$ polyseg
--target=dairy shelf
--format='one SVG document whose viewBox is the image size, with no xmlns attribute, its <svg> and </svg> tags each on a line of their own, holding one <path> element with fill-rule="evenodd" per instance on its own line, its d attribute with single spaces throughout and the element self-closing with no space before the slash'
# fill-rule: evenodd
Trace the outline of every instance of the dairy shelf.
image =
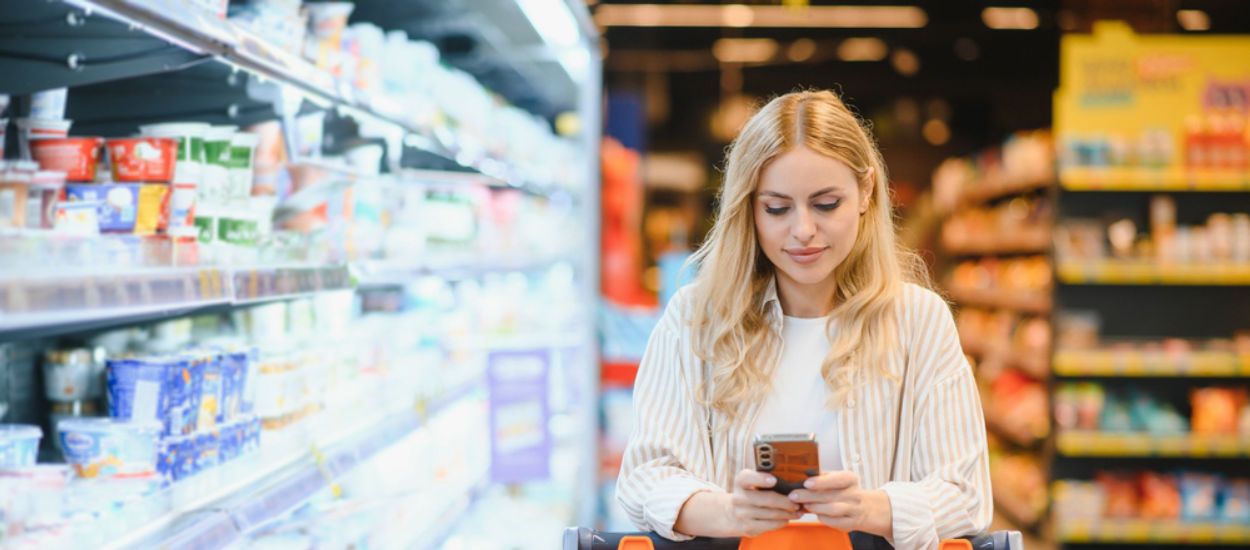
<svg viewBox="0 0 1250 550">
<path fill-rule="evenodd" d="M 1096 350 L 1056 350 L 1053 360 L 1054 372 L 1061 376 L 1077 377 L 1086 376 L 1121 377 L 1250 377 L 1250 357 L 1244 357 L 1232 352 L 1204 351 L 1194 351 L 1181 356 L 1170 356 L 1162 352 L 1149 352 L 1138 349 L 1119 350 L 1100 349 Z"/>
<path fill-rule="evenodd" d="M 424 413 L 411 406 L 393 407 L 389 414 L 374 406 L 372 414 L 351 415 L 324 413 L 327 436 L 306 442 L 295 438 L 251 454 L 180 482 L 149 497 L 158 502 L 128 503 L 127 507 L 158 512 L 155 516 L 129 512 L 124 516 L 129 528 L 101 525 L 102 520 L 75 525 L 59 532 L 56 540 L 40 539 L 40 543 L 61 543 L 71 547 L 93 546 L 111 550 L 135 547 L 178 548 L 188 550 L 219 550 L 240 543 L 247 534 L 283 517 L 320 491 L 334 488 L 338 478 L 425 424 L 424 419 L 437 415 L 475 393 L 481 386 L 478 378 L 474 384 L 452 389 L 431 402 L 431 407 Z M 110 540 L 100 541 L 99 536 L 115 534 Z M 347 423 L 348 416 L 359 420 Z"/>
<path fill-rule="evenodd" d="M 1059 539 L 1067 543 L 1161 544 L 1242 545 L 1250 544 L 1250 525 L 1231 523 L 1169 519 L 1057 518 L 1055 530 Z"/>
<path fill-rule="evenodd" d="M 1132 168 L 1073 168 L 1063 169 L 1060 174 L 1060 186 L 1067 191 L 1177 192 L 1213 192 L 1250 191 L 1250 172 L 1223 170 L 1197 170 L 1191 171 Z"/>
<path fill-rule="evenodd" d="M 1101 260 L 1095 261 L 1063 260 L 1057 264 L 1057 278 L 1062 283 L 1080 285 L 1125 285 L 1200 286 L 1250 286 L 1250 264 L 1215 263 L 1211 264 L 1162 264 L 1147 260 Z"/>
<path fill-rule="evenodd" d="M 1056 433 L 1056 449 L 1060 454 L 1072 457 L 1148 457 L 1171 458 L 1238 458 L 1250 456 L 1250 436 L 1185 434 L 1168 435 L 1130 432 L 1126 433 L 1089 430 L 1061 430 Z"/>
</svg>

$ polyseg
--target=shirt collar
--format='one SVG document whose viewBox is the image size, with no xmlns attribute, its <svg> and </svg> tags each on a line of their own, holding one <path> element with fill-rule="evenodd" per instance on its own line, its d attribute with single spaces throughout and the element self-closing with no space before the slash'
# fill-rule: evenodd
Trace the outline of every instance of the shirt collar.
<svg viewBox="0 0 1250 550">
<path fill-rule="evenodd" d="M 762 302 L 762 306 L 771 323 L 777 328 L 783 322 L 783 313 L 776 288 L 776 275 L 771 275 L 769 281 L 765 288 Z"/>
</svg>

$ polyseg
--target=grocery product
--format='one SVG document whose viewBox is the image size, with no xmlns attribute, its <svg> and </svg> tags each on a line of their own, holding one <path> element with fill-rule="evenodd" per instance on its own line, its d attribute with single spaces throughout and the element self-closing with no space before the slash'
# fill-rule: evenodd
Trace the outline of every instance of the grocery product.
<svg viewBox="0 0 1250 550">
<path fill-rule="evenodd" d="M 159 424 L 153 423 L 132 422 L 111 418 L 72 418 L 59 421 L 57 428 L 63 453 L 79 477 L 92 478 L 151 473 L 155 473 L 160 429 Z"/>
<path fill-rule="evenodd" d="M 29 117 L 37 119 L 60 119 L 64 118 L 68 88 L 56 88 L 32 93 L 30 97 Z"/>
<path fill-rule="evenodd" d="M 52 464 L 46 463 L 14 468 L 0 469 L 0 514 L 4 514 L 4 521 L 11 525 L 22 525 L 28 528 L 38 528 L 46 526 L 54 526 L 62 521 L 64 494 L 73 469 L 66 464 Z"/>
<path fill-rule="evenodd" d="M 160 184 L 112 183 L 91 185 L 83 184 L 70 184 L 65 187 L 67 200 L 71 202 L 77 201 L 96 202 L 99 206 L 98 222 L 100 232 L 116 232 L 149 234 L 155 231 L 160 225 L 162 207 L 169 186 Z"/>
<path fill-rule="evenodd" d="M 19 149 L 22 159 L 32 159 L 31 142 L 36 139 L 65 138 L 72 124 L 71 120 L 29 118 L 20 118 L 15 120 L 19 131 L 18 136 Z M 95 177 L 93 172 L 91 177 Z"/>
<path fill-rule="evenodd" d="M 42 438 L 42 431 L 38 426 L 22 424 L 0 424 L 0 469 L 30 466 L 35 463 L 40 439 Z"/>
<path fill-rule="evenodd" d="M 197 430 L 212 430 L 216 426 L 222 400 L 222 367 L 221 354 L 212 352 L 198 352 L 191 361 L 200 363 L 200 406 L 198 414 L 197 425 Z"/>
<path fill-rule="evenodd" d="M 106 360 L 106 381 L 109 415 L 114 418 L 128 421 L 162 423 L 169 405 L 165 382 L 166 376 L 166 363 L 159 358 L 118 358 Z"/>
<path fill-rule="evenodd" d="M 4 159 L 4 152 L 8 122 L 8 118 L 0 118 L 0 159 Z M 1 112 L 4 109 L 0 109 Z"/>
<path fill-rule="evenodd" d="M 0 187 L 0 227 L 25 227 L 26 223 L 29 188 L 33 174 L 28 165 L 13 163 L 0 162 Z"/>
<path fill-rule="evenodd" d="M 202 383 L 201 378 L 203 362 L 198 362 L 189 356 L 178 356 L 166 360 L 165 379 L 166 413 L 164 435 L 187 435 L 195 431 L 198 425 Z"/>
<path fill-rule="evenodd" d="M 100 371 L 91 351 L 84 348 L 77 349 L 49 350 L 44 353 L 43 369 L 46 395 L 50 401 L 58 402 L 75 401 L 98 398 L 101 393 Z"/>
<path fill-rule="evenodd" d="M 53 170 L 65 172 L 67 181 L 76 182 L 92 182 L 95 178 L 103 139 L 98 137 L 63 137 L 59 138 L 40 138 L 30 140 L 29 147 L 32 155 L 43 170 Z"/>
<path fill-rule="evenodd" d="M 1250 479 L 1238 479 L 1224 484 L 1221 493 L 1221 509 L 1218 517 L 1224 521 L 1237 522 L 1244 524 L 1250 522 Z"/>
<path fill-rule="evenodd" d="M 1192 428 L 1194 433 L 1207 434 L 1236 434 L 1239 414 L 1247 399 L 1247 391 L 1243 388 L 1237 389 L 1213 387 L 1206 388 L 1196 388 L 1191 391 L 1190 398 L 1192 414 Z"/>
<path fill-rule="evenodd" d="M 224 202 L 230 185 L 230 168 L 232 152 L 232 139 L 238 127 L 232 126 L 210 126 L 204 134 L 204 161 L 201 184 L 198 190 L 197 198 L 201 203 L 214 204 L 220 204 Z"/>
<path fill-rule="evenodd" d="M 64 190 L 66 176 L 65 172 L 40 170 L 36 172 L 32 178 L 27 195 L 26 227 L 33 228 L 51 229 L 55 227 L 57 205 Z"/>
<path fill-rule="evenodd" d="M 170 183 L 173 177 L 179 139 L 173 138 L 140 137 L 142 138 L 117 138 L 107 140 L 107 150 L 114 180 L 120 182 Z"/>
<path fill-rule="evenodd" d="M 99 234 L 99 211 L 104 204 L 102 200 L 89 200 L 80 202 L 70 201 L 60 201 L 56 206 L 55 228 L 58 233 L 67 235 L 90 236 Z"/>
<path fill-rule="evenodd" d="M 1217 499 L 1220 487 L 1220 481 L 1216 476 L 1187 472 L 1179 476 L 1179 485 L 1182 504 L 1182 519 L 1193 521 L 1215 520 L 1218 510 L 1218 503 Z"/>
<path fill-rule="evenodd" d="M 171 234 L 181 236 L 193 233 L 198 191 L 202 181 L 205 160 L 204 137 L 210 127 L 207 123 L 191 122 L 174 122 L 140 126 L 141 135 L 151 137 L 168 137 L 178 140 L 177 157 L 175 162 L 169 201 L 169 230 Z"/>
<path fill-rule="evenodd" d="M 232 137 L 230 149 L 229 174 L 229 186 L 225 195 L 228 202 L 233 204 L 240 203 L 245 203 L 252 194 L 255 152 L 260 139 L 258 134 L 247 132 L 238 132 Z"/>
</svg>

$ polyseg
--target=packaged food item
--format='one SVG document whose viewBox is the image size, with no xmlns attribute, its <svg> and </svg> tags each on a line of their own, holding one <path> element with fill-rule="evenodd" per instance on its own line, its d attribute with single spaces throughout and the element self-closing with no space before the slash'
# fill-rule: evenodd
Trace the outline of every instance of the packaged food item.
<svg viewBox="0 0 1250 550">
<path fill-rule="evenodd" d="M 200 406 L 197 427 L 201 431 L 215 429 L 222 399 L 222 363 L 220 354 L 211 352 L 201 352 L 195 360 L 202 363 L 200 394 Z"/>
<path fill-rule="evenodd" d="M 67 88 L 55 88 L 51 89 L 32 93 L 29 111 L 29 117 L 36 119 L 63 119 L 65 110 L 67 94 Z"/>
<path fill-rule="evenodd" d="M 1214 387 L 1193 389 L 1190 394 L 1192 431 L 1196 434 L 1222 434 L 1231 435 L 1237 433 L 1237 423 L 1241 407 L 1246 401 L 1246 392 L 1244 388 L 1238 389 Z"/>
<path fill-rule="evenodd" d="M 91 236 L 99 234 L 99 211 L 103 206 L 103 200 L 91 200 L 82 202 L 60 201 L 56 208 L 55 228 L 57 233 L 81 236 Z"/>
<path fill-rule="evenodd" d="M 8 163 L 0 162 L 3 166 L 0 170 L 0 227 L 26 227 L 26 221 L 28 197 L 33 171 L 22 169 L 14 163 Z"/>
<path fill-rule="evenodd" d="M 220 439 L 218 430 L 213 429 L 196 435 L 196 458 L 195 471 L 203 471 L 215 467 L 221 462 L 219 453 Z"/>
<path fill-rule="evenodd" d="M 288 169 L 288 152 L 282 124 L 277 121 L 269 121 L 246 128 L 248 132 L 259 135 L 255 151 L 252 195 L 257 196 L 272 196 L 283 197 L 290 192 L 291 181 Z"/>
<path fill-rule="evenodd" d="M 169 183 L 173 178 L 179 140 L 175 138 L 139 137 L 141 138 L 116 138 L 107 140 L 107 148 L 114 181 L 127 182 Z"/>
<path fill-rule="evenodd" d="M 138 235 L 152 235 L 166 229 L 168 225 L 168 219 L 167 215 L 168 209 L 170 186 L 163 184 L 140 184 L 138 206 L 133 232 Z"/>
<path fill-rule="evenodd" d="M 1139 498 L 1137 486 L 1129 476 L 1122 474 L 1106 472 L 1099 472 L 1095 479 L 1102 487 L 1104 495 L 1104 505 L 1103 516 L 1110 518 L 1126 518 L 1137 517 L 1139 510 Z"/>
<path fill-rule="evenodd" d="M 194 223 L 198 189 L 202 181 L 205 158 L 204 145 L 204 135 L 210 127 L 208 124 L 195 122 L 175 122 L 140 126 L 140 133 L 145 136 L 175 138 L 178 143 L 169 203 L 169 231 L 171 235 L 183 236 L 194 233 Z"/>
<path fill-rule="evenodd" d="M 4 159 L 4 152 L 8 122 L 8 118 L 0 118 L 0 159 Z"/>
<path fill-rule="evenodd" d="M 89 182 L 94 181 L 100 156 L 99 150 L 103 140 L 98 137 L 63 137 L 61 138 L 43 138 L 31 140 L 29 146 L 32 155 L 42 169 L 66 172 L 66 181 L 77 182 Z"/>
<path fill-rule="evenodd" d="M 237 132 L 231 139 L 229 170 L 230 183 L 226 195 L 227 202 L 234 204 L 245 204 L 252 193 L 255 152 L 260 139 L 258 134 L 247 132 Z"/>
<path fill-rule="evenodd" d="M 1220 488 L 1220 480 L 1217 476 L 1187 472 L 1180 475 L 1179 484 L 1182 507 L 1181 517 L 1188 521 L 1207 521 L 1216 519 L 1218 510 L 1217 499 Z"/>
<path fill-rule="evenodd" d="M 0 502 L 6 502 L 12 507 L 7 510 L 0 506 L 0 511 L 8 512 L 5 518 L 10 524 L 19 523 L 29 529 L 52 527 L 63 522 L 63 498 L 72 470 L 67 464 L 34 464 L 18 468 L 0 469 L 0 487 L 8 486 L 9 491 L 5 498 L 0 498 Z"/>
<path fill-rule="evenodd" d="M 199 191 L 198 199 L 201 203 L 214 204 L 221 204 L 225 202 L 230 184 L 230 169 L 233 137 L 238 127 L 233 126 L 211 126 L 204 134 L 205 161 L 203 171 L 203 177 Z"/>
<path fill-rule="evenodd" d="M 50 401 L 59 402 L 76 401 L 99 398 L 102 389 L 96 376 L 98 372 L 92 351 L 83 348 L 60 350 L 49 350 L 44 353 L 43 369 L 46 395 Z"/>
<path fill-rule="evenodd" d="M 32 160 L 31 141 L 39 139 L 64 138 L 68 136 L 68 131 L 72 124 L 72 120 L 27 118 L 20 118 L 15 120 L 19 131 L 18 135 L 19 151 L 23 160 Z"/>
<path fill-rule="evenodd" d="M 1243 524 L 1250 523 L 1250 479 L 1236 479 L 1225 483 L 1222 489 L 1220 500 L 1222 504 L 1219 516 L 1224 521 Z"/>
<path fill-rule="evenodd" d="M 38 426 L 22 424 L 0 424 L 0 469 L 25 467 L 35 464 L 38 451 L 39 442 L 42 437 L 42 431 Z"/>
<path fill-rule="evenodd" d="M 168 404 L 165 387 L 167 362 L 158 357 L 149 358 L 115 358 L 106 361 L 106 381 L 109 415 L 117 419 L 147 423 L 163 423 Z"/>
<path fill-rule="evenodd" d="M 56 210 L 65 186 L 65 172 L 40 170 L 33 175 L 27 196 L 26 227 L 33 228 L 51 229 L 55 227 Z"/>
<path fill-rule="evenodd" d="M 1139 516 L 1148 519 L 1171 519 L 1180 517 L 1181 503 L 1180 493 L 1175 476 L 1146 471 L 1140 475 L 1138 480 L 1141 499 L 1139 506 Z"/>
<path fill-rule="evenodd" d="M 73 418 L 60 421 L 56 427 L 67 462 L 72 466 L 79 477 L 90 478 L 155 473 L 160 429 L 157 423 L 130 422 L 113 418 Z"/>
</svg>

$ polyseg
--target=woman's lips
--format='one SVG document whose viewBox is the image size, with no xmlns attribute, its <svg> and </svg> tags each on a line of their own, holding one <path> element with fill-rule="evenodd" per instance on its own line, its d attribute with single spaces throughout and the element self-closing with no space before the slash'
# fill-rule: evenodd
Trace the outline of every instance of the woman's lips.
<svg viewBox="0 0 1250 550">
<path fill-rule="evenodd" d="M 803 264 L 809 264 L 818 260 L 828 248 L 806 248 L 786 249 L 785 251 L 796 263 Z"/>
</svg>

